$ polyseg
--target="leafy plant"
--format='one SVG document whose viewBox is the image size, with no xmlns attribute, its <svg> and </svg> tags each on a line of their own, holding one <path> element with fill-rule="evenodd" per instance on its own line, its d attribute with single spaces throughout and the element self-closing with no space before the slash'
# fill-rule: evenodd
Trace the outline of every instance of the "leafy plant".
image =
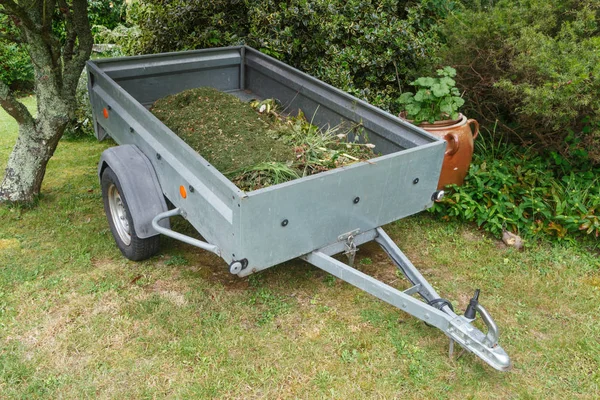
<svg viewBox="0 0 600 400">
<path fill-rule="evenodd" d="M 530 237 L 547 235 L 563 239 L 571 237 L 579 232 L 600 238 L 600 169 L 592 168 L 586 172 L 580 172 L 555 162 L 555 158 L 540 155 L 530 149 L 524 151 L 517 146 L 508 144 L 492 145 L 483 141 L 488 152 L 476 152 L 470 169 L 463 186 L 452 186 L 452 193 L 434 206 L 432 211 L 440 215 L 445 219 L 458 219 L 475 222 L 480 227 L 499 236 L 504 229 Z"/>
<path fill-rule="evenodd" d="M 456 81 L 452 78 L 456 76 L 456 70 L 448 66 L 436 71 L 438 77 L 421 77 L 410 83 L 418 89 L 415 93 L 405 92 L 399 97 L 398 102 L 406 113 L 406 117 L 418 124 L 426 121 L 430 123 L 441 120 L 454 120 L 458 118 L 458 109 L 464 104 L 464 100 L 460 96 L 460 91 L 455 87 Z"/>
</svg>

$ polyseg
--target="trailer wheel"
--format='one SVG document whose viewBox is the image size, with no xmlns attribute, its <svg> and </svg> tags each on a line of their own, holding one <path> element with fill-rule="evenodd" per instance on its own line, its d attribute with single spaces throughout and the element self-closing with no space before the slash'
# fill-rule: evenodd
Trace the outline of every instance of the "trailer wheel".
<svg viewBox="0 0 600 400">
<path fill-rule="evenodd" d="M 135 261 L 141 261 L 149 258 L 158 252 L 159 248 L 159 235 L 146 238 L 141 238 L 137 236 L 134 225 L 128 205 L 127 200 L 123 195 L 123 191 L 119 180 L 114 172 L 110 167 L 106 167 L 102 174 L 101 180 L 102 192 L 105 212 L 113 236 L 118 247 L 124 256 L 129 259 Z"/>
</svg>

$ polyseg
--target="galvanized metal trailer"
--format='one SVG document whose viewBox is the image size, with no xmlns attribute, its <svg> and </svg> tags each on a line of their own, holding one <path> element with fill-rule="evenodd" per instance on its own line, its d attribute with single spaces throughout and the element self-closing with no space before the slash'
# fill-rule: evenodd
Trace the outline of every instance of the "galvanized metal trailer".
<svg viewBox="0 0 600 400">
<path fill-rule="evenodd" d="M 147 258 L 158 251 L 158 236 L 163 234 L 219 255 L 228 265 L 231 273 L 243 277 L 299 256 L 310 263 L 439 329 L 450 338 L 450 355 L 455 342 L 500 371 L 510 369 L 510 358 L 498 344 L 498 329 L 490 315 L 474 296 L 464 316 L 455 314 L 449 301 L 442 299 L 383 230 L 383 225 L 427 209 L 440 194 L 436 189 L 446 142 L 385 112 L 247 46 L 88 61 L 87 65 L 89 94 L 93 111 L 96 136 L 100 141 L 109 135 L 120 145 L 104 151 L 98 166 L 107 218 L 117 244 L 126 257 L 136 260 Z M 275 98 L 292 114 L 300 110 L 313 117 L 313 124 L 334 126 L 345 120 L 362 124 L 381 156 L 370 160 L 250 192 L 243 192 L 148 111 L 148 107 L 159 98 L 188 89 L 209 86 L 237 96 L 244 100 Z M 357 246 L 375 240 L 412 284 L 408 290 L 400 291 L 353 268 L 352 263 Z M 170 229 L 169 217 L 180 216 L 188 220 L 205 240 L 198 240 Z M 478 312 L 488 330 L 485 334 L 471 324 Z M 347 265 L 331 256 L 345 253 L 350 261 Z"/>
</svg>

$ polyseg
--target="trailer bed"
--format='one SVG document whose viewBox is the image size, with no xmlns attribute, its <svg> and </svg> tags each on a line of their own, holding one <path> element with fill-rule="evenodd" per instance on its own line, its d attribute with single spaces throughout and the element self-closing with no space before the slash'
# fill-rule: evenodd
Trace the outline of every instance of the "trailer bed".
<svg viewBox="0 0 600 400">
<path fill-rule="evenodd" d="M 134 144 L 147 155 L 157 173 L 163 193 L 174 205 L 184 210 L 186 217 L 208 242 L 213 243 L 221 249 L 221 256 L 229 263 L 236 259 L 246 259 L 249 267 L 242 272 L 242 276 L 300 256 L 318 248 L 335 242 L 340 235 L 355 230 L 366 231 L 431 207 L 445 147 L 445 142 L 387 113 L 248 47 L 229 48 L 91 61 L 88 65 L 91 102 L 94 109 L 96 133 L 101 140 L 108 131 L 117 144 Z M 334 126 L 344 121 L 362 124 L 381 157 L 251 192 L 243 192 L 193 150 L 147 110 L 156 99 L 188 89 L 209 86 L 237 96 L 244 100 L 274 98 L 282 104 L 282 108 L 293 114 L 301 110 L 318 126 Z M 181 186 L 194 188 L 185 200 L 179 194 Z M 108 118 L 101 117 L 106 106 L 113 109 Z"/>
</svg>

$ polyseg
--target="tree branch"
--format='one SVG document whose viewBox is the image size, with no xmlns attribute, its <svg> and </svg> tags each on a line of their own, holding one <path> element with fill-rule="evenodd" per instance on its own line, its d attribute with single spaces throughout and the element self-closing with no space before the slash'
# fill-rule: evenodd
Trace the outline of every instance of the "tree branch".
<svg viewBox="0 0 600 400">
<path fill-rule="evenodd" d="M 73 51 L 76 41 L 77 36 L 76 32 L 73 27 L 72 14 L 66 1 L 67 0 L 58 0 L 58 5 L 60 13 L 64 16 L 66 35 L 66 40 L 62 50 L 63 58 L 63 63 L 72 59 L 73 55 Z"/>
<path fill-rule="evenodd" d="M 63 60 L 66 73 L 64 79 L 64 89 L 68 91 L 76 89 L 80 74 L 90 56 L 93 44 L 93 36 L 91 30 L 87 13 L 87 0 L 73 0 L 72 5 L 72 28 L 77 37 L 77 46 L 73 51 L 73 55 L 70 60 Z"/>
<path fill-rule="evenodd" d="M 73 27 L 77 34 L 78 42 L 76 61 L 82 65 L 86 62 L 89 58 L 93 44 L 93 37 L 89 21 L 87 9 L 88 5 L 86 0 L 73 0 Z"/>
<path fill-rule="evenodd" d="M 8 86 L 2 81 L 0 81 L 0 106 L 20 124 L 34 124 L 34 118 L 26 107 L 20 102 L 16 99 Z"/>
<path fill-rule="evenodd" d="M 33 31 L 39 31 L 39 26 L 35 24 L 28 14 L 26 9 L 21 6 L 12 0 L 0 0 L 0 4 L 9 12 L 4 13 L 7 15 L 16 17 L 19 21 L 29 29 Z"/>
<path fill-rule="evenodd" d="M 39 32 L 41 33 L 41 37 L 44 42 L 45 43 L 52 58 L 53 66 L 58 67 L 60 58 L 60 42 L 52 30 L 53 15 L 55 10 L 56 4 L 56 0 L 34 0 L 35 4 L 37 5 L 39 14 L 37 18 L 41 21 Z"/>
<path fill-rule="evenodd" d="M 56 4 L 56 1 L 50 0 L 44 0 L 40 3 L 42 10 L 42 27 L 44 31 L 50 34 L 52 31 L 52 26 L 53 16 Z"/>
</svg>

